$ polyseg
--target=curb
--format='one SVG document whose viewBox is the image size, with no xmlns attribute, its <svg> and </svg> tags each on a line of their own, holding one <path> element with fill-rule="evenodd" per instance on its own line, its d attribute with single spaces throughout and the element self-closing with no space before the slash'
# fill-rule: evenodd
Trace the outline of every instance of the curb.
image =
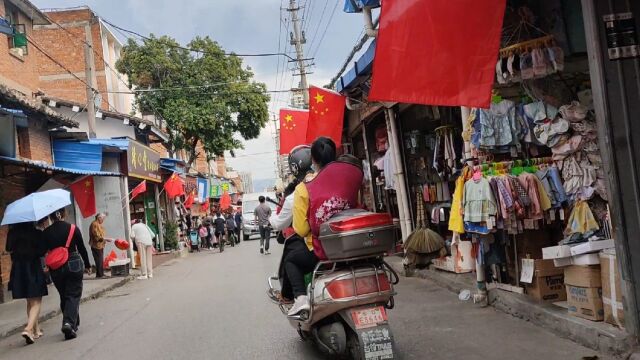
<svg viewBox="0 0 640 360">
<path fill-rule="evenodd" d="M 106 293 L 115 289 L 123 286 L 132 280 L 135 276 L 128 276 L 121 279 L 121 280 L 98 291 L 89 295 L 83 296 L 80 301 L 81 304 L 86 302 L 92 300 L 99 298 Z M 24 323 L 10 330 L 0 333 L 0 340 L 8 337 L 12 336 L 21 332 L 25 325 Z M 56 309 L 40 315 L 38 321 L 43 322 L 51 319 L 62 313 L 60 309 Z"/>
</svg>

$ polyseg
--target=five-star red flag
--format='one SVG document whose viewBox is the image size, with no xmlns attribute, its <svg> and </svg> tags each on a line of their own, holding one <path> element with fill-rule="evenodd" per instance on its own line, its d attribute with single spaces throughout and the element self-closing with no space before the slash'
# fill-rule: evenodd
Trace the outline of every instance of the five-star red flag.
<svg viewBox="0 0 640 360">
<path fill-rule="evenodd" d="M 164 188 L 170 198 L 174 198 L 184 194 L 184 184 L 183 180 L 179 177 L 177 173 L 174 172 L 168 180 L 164 183 Z"/>
<path fill-rule="evenodd" d="M 78 206 L 83 217 L 86 218 L 93 215 L 97 212 L 94 188 L 94 180 L 92 176 L 87 176 L 76 182 L 70 185 L 69 188 Z"/>
<path fill-rule="evenodd" d="M 221 210 L 225 210 L 231 207 L 231 198 L 228 192 L 226 191 L 224 191 L 222 197 L 221 195 L 220 204 L 220 208 Z"/>
<path fill-rule="evenodd" d="M 481 107 L 486 108 L 490 106 L 491 96 L 506 4 L 506 0 L 427 0 L 386 0 L 382 3 L 379 32 L 376 42 L 371 89 L 367 100 L 433 105 Z"/>
<path fill-rule="evenodd" d="M 192 206 L 194 202 L 195 197 L 195 193 L 193 190 L 188 196 L 184 203 L 184 207 L 189 210 Z"/>
<path fill-rule="evenodd" d="M 342 133 L 346 98 L 340 94 L 327 89 L 311 86 L 309 89 L 309 123 L 306 136 L 306 143 L 312 143 L 317 137 L 324 136 L 330 138 L 335 142 L 337 149 L 341 146 Z"/>
<path fill-rule="evenodd" d="M 209 207 L 209 200 L 207 197 L 204 202 L 201 205 L 201 211 L 205 213 L 207 213 L 207 211 Z"/>
<path fill-rule="evenodd" d="M 146 180 L 144 180 L 132 190 L 130 200 L 132 200 L 140 194 L 146 192 Z"/>
<path fill-rule="evenodd" d="M 293 148 L 299 145 L 306 144 L 307 127 L 309 118 L 309 112 L 306 110 L 282 109 L 280 111 L 280 155 L 287 155 Z"/>
</svg>

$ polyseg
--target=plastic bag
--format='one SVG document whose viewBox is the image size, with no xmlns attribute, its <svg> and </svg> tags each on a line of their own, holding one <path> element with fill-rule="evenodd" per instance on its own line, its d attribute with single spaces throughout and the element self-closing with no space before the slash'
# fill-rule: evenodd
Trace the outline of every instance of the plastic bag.
<svg viewBox="0 0 640 360">
<path fill-rule="evenodd" d="M 109 269 L 110 267 L 110 263 L 116 260 L 117 260 L 117 254 L 112 250 L 105 258 L 103 264 L 103 268 L 105 269 Z"/>
<path fill-rule="evenodd" d="M 586 201 L 577 201 L 570 215 L 565 231 L 565 235 L 570 235 L 576 233 L 584 234 L 585 233 L 592 230 L 598 230 L 599 228 L 598 222 L 596 221 L 590 208 Z"/>
</svg>

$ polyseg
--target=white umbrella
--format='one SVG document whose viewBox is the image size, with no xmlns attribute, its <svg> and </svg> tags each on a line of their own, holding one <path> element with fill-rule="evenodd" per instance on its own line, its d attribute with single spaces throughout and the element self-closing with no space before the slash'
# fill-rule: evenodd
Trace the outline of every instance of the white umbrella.
<svg viewBox="0 0 640 360">
<path fill-rule="evenodd" d="M 70 192 L 62 189 L 55 189 L 33 193 L 14 202 L 8 205 L 5 211 L 4 216 L 0 225 L 4 225 L 27 222 L 37 221 L 54 212 L 71 204 Z"/>
</svg>

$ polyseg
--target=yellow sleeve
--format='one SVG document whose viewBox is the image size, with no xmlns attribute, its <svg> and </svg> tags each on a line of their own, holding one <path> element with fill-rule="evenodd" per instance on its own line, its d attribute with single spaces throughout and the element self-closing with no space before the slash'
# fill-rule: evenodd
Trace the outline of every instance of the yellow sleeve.
<svg viewBox="0 0 640 360">
<path fill-rule="evenodd" d="M 294 193 L 293 216 L 293 227 L 297 234 L 303 238 L 310 234 L 310 226 L 308 220 L 309 200 L 309 196 L 305 183 L 301 183 L 296 186 Z"/>
</svg>

